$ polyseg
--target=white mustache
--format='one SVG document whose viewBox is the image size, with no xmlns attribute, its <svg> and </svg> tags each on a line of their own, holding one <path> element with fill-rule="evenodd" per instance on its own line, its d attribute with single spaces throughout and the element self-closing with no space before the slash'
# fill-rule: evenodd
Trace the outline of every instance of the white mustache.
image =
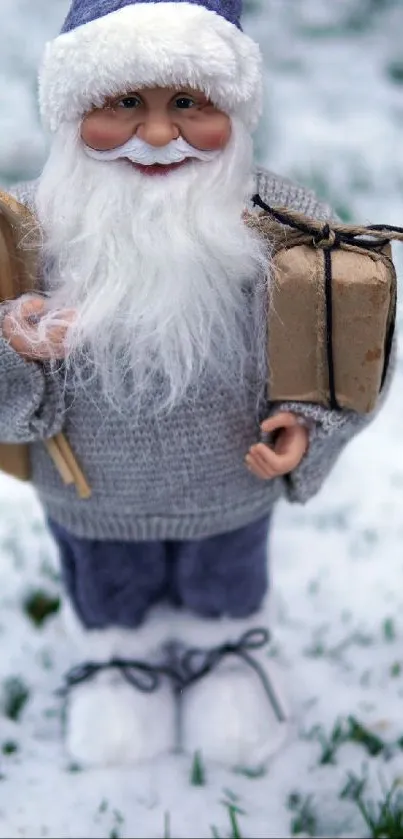
<svg viewBox="0 0 403 839">
<path fill-rule="evenodd" d="M 87 155 L 95 160 L 106 161 L 111 161 L 124 158 L 141 165 L 148 166 L 157 164 L 168 165 L 182 162 L 187 159 L 194 158 L 206 162 L 213 160 L 220 154 L 220 150 L 210 151 L 203 151 L 188 144 L 184 138 L 180 137 L 163 147 L 155 147 L 134 136 L 125 144 L 117 148 L 105 151 L 96 150 L 84 144 L 84 149 Z"/>
</svg>

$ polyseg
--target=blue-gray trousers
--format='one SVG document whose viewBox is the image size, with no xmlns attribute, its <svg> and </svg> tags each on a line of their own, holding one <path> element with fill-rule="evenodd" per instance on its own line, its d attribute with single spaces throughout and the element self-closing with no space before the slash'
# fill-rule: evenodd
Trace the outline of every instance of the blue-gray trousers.
<svg viewBox="0 0 403 839">
<path fill-rule="evenodd" d="M 141 624 L 151 606 L 160 601 L 167 601 L 201 616 L 242 618 L 252 615 L 259 610 L 268 587 L 268 536 L 270 520 L 269 516 L 235 531 L 200 540 L 127 542 L 99 541 L 77 538 L 52 521 L 49 526 L 58 546 L 64 583 L 77 614 L 84 626 L 91 630 L 117 626 L 133 628 Z"/>
</svg>

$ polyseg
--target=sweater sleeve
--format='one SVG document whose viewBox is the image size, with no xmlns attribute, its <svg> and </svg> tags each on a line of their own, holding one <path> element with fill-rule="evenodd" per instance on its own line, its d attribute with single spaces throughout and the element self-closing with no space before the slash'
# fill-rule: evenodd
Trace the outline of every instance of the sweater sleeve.
<svg viewBox="0 0 403 839">
<path fill-rule="evenodd" d="M 6 443 L 27 443 L 51 437 L 62 430 L 64 415 L 64 400 L 62 383 L 58 373 L 49 366 L 26 361 L 15 352 L 4 337 L 0 337 L 0 441 Z"/>
<path fill-rule="evenodd" d="M 276 410 L 292 412 L 303 418 L 307 423 L 309 430 L 309 445 L 307 453 L 297 468 L 285 478 L 286 494 L 289 500 L 293 502 L 305 503 L 318 492 L 346 445 L 359 433 L 375 420 L 387 400 L 396 364 L 396 341 L 393 346 L 385 382 L 376 407 L 373 411 L 365 415 L 349 410 L 332 411 L 311 403 L 287 402 L 277 406 Z"/>
<path fill-rule="evenodd" d="M 318 405 L 289 402 L 281 405 L 278 410 L 293 412 L 307 421 L 309 429 L 309 444 L 307 453 L 298 468 L 284 478 L 286 497 L 292 502 L 305 503 L 317 494 L 348 442 L 369 424 L 373 417 L 372 415 L 360 415 L 352 411 L 330 411 Z"/>
</svg>

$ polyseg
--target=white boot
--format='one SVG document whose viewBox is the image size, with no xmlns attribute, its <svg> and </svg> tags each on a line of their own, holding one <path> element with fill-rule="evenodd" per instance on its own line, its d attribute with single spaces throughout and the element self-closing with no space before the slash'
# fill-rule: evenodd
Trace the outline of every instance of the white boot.
<svg viewBox="0 0 403 839">
<path fill-rule="evenodd" d="M 172 685 L 163 677 L 157 691 L 150 693 L 143 692 L 127 682 L 118 670 L 107 670 L 99 673 L 92 679 L 73 687 L 68 694 L 65 717 L 65 731 L 66 747 L 69 757 L 84 767 L 103 767 L 115 765 L 131 765 L 148 760 L 175 749 L 176 743 L 177 714 Z M 87 631 L 82 628 L 70 610 L 66 609 L 68 615 L 69 635 L 77 642 L 79 650 L 78 662 L 107 662 L 114 658 L 137 659 L 151 665 L 164 659 L 160 649 L 167 634 L 167 614 L 151 614 L 145 624 L 137 630 L 121 630 Z"/>
<path fill-rule="evenodd" d="M 133 765 L 159 756 L 174 749 L 176 717 L 173 695 L 169 684 L 165 684 L 152 694 L 144 693 L 123 681 L 121 677 L 105 676 L 97 676 L 94 682 L 84 684 L 73 689 L 67 704 L 66 715 L 66 747 L 70 757 L 84 767 L 99 767 Z"/>
<path fill-rule="evenodd" d="M 279 749 L 287 738 L 289 713 L 284 700 L 278 669 L 269 658 L 267 648 L 248 653 L 260 667 L 264 678 L 268 680 L 274 704 L 270 698 L 261 678 L 253 668 L 238 656 L 229 655 L 197 682 L 184 691 L 181 713 L 181 728 L 183 749 L 190 754 L 200 751 L 204 759 L 216 761 L 233 768 L 260 769 Z M 245 632 L 267 625 L 267 616 L 261 615 L 245 621 L 224 620 L 220 622 L 194 619 L 188 616 L 182 635 L 182 641 L 186 638 L 187 646 L 195 644 L 206 649 L 228 642 L 237 642 Z"/>
</svg>

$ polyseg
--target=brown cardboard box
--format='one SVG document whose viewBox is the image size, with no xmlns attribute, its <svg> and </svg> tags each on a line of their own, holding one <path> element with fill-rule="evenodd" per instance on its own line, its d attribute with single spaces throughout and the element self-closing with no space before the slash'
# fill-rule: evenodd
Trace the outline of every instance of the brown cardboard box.
<svg viewBox="0 0 403 839">
<path fill-rule="evenodd" d="M 319 403 L 329 408 L 330 402 L 327 313 L 325 287 L 325 251 L 320 247 L 315 247 L 311 236 L 283 227 L 263 214 L 247 221 L 271 242 L 274 265 L 269 288 L 270 295 L 268 336 L 269 368 L 269 398 L 273 401 L 298 401 Z M 377 251 L 342 244 L 330 249 L 332 280 L 333 325 L 331 338 L 335 381 L 335 392 L 338 406 L 368 414 L 375 406 L 382 386 L 394 325 L 396 302 L 396 273 L 392 262 L 390 244 Z"/>
</svg>

